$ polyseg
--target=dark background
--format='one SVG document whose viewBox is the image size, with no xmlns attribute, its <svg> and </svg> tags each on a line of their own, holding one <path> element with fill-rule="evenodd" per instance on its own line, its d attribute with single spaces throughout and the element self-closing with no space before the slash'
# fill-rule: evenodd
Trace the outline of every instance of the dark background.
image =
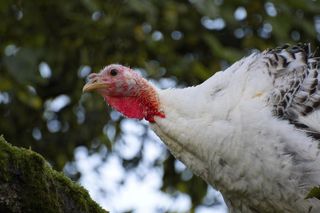
<svg viewBox="0 0 320 213">
<path fill-rule="evenodd" d="M 54 168 L 65 173 L 74 180 L 79 180 L 82 175 L 74 161 L 74 150 L 78 147 L 86 147 L 89 155 L 100 154 L 104 162 L 111 156 L 117 156 L 126 171 L 134 170 L 143 160 L 144 143 L 140 143 L 138 151 L 130 157 L 123 156 L 120 149 L 114 149 L 117 143 L 126 143 L 121 138 L 123 117 L 117 115 L 110 117 L 110 110 L 98 95 L 92 94 L 81 95 L 87 74 L 98 71 L 104 66 L 111 63 L 121 63 L 138 69 L 147 77 L 156 81 L 163 79 L 173 82 L 180 86 L 194 85 L 202 82 L 218 70 L 224 69 L 237 60 L 255 50 L 262 50 L 287 43 L 311 42 L 314 47 L 318 46 L 320 38 L 320 2 L 311 0 L 263 1 L 238 0 L 234 1 L 212 0 L 167 1 L 151 0 L 141 0 L 113 1 L 109 0 L 49 1 L 17 1 L 1 0 L 0 6 L 0 133 L 11 143 L 18 146 L 30 148 L 38 152 L 46 158 Z M 178 191 L 190 195 L 192 203 L 190 212 L 200 205 L 213 205 L 203 199 L 207 192 L 207 185 L 197 177 L 189 175 L 188 170 L 178 171 L 175 166 L 175 158 L 165 153 L 165 157 L 154 161 L 151 166 L 157 167 L 164 172 L 162 190 L 174 196 Z M 141 141 L 148 140 L 148 133 L 139 135 Z M 147 131 L 147 123 L 142 123 L 143 131 Z M 106 133 L 108 128 L 112 129 L 112 137 Z"/>
</svg>

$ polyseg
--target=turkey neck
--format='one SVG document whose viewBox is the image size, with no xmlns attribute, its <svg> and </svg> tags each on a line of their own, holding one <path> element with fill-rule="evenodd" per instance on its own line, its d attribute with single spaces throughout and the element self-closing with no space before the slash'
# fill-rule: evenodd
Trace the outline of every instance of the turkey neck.
<svg viewBox="0 0 320 213">
<path fill-rule="evenodd" d="M 185 164 L 196 174 L 207 180 L 208 176 L 207 159 L 208 154 L 212 156 L 217 156 L 213 153 L 214 149 L 207 149 L 206 144 L 198 143 L 207 141 L 211 134 L 214 135 L 214 134 L 218 135 L 216 139 L 221 144 L 223 139 L 219 139 L 219 134 L 218 129 L 210 128 L 208 132 L 208 125 L 213 126 L 217 124 L 211 122 L 213 116 L 209 114 L 212 111 L 208 108 L 213 105 L 207 103 L 211 95 L 205 90 L 207 82 L 205 83 L 194 87 L 190 87 L 182 89 L 170 89 L 158 91 L 160 106 L 166 117 L 164 118 L 155 117 L 155 123 L 151 125 L 153 129 L 166 145 L 170 151 L 174 156 Z M 218 146 L 215 150 L 219 150 Z M 218 116 L 223 116 L 222 113 Z"/>
</svg>

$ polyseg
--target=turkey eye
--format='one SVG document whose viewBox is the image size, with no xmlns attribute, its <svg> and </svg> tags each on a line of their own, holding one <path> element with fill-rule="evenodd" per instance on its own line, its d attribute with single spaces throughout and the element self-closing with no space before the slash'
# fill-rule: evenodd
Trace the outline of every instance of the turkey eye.
<svg viewBox="0 0 320 213">
<path fill-rule="evenodd" d="M 112 69 L 110 72 L 111 76 L 116 76 L 118 73 L 117 69 Z"/>
</svg>

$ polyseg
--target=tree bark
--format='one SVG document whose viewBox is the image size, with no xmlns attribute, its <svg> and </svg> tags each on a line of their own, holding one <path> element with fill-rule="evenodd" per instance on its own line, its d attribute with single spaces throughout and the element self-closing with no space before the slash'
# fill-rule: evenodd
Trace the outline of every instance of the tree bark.
<svg viewBox="0 0 320 213">
<path fill-rule="evenodd" d="M 22 148 L 15 147 L 6 142 L 4 138 L 0 135 L 0 213 L 29 213 L 33 212 L 58 213 L 90 213 L 107 213 L 100 206 L 91 199 L 88 193 L 85 189 L 62 174 L 52 169 L 42 156 L 30 150 Z"/>
</svg>

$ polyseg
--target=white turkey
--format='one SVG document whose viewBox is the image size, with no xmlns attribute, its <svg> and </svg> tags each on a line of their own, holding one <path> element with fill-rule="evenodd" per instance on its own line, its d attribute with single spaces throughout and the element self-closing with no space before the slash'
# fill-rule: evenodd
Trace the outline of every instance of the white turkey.
<svg viewBox="0 0 320 213">
<path fill-rule="evenodd" d="M 98 73 L 90 74 L 88 83 L 84 86 L 83 91 L 96 91 L 101 94 L 109 105 L 129 118 L 145 119 L 149 121 L 153 129 L 166 145 L 173 155 L 180 160 L 191 170 L 215 188 L 221 191 L 229 207 L 231 212 L 320 212 L 320 201 L 315 199 L 304 199 L 312 187 L 320 185 L 320 160 L 319 149 L 320 127 L 320 110 L 319 58 L 315 57 L 311 52 L 309 43 L 293 46 L 288 45 L 258 53 L 254 53 L 240 60 L 224 71 L 218 72 L 200 85 L 181 89 L 173 89 L 159 90 L 130 68 L 116 64 L 109 65 Z"/>
</svg>

